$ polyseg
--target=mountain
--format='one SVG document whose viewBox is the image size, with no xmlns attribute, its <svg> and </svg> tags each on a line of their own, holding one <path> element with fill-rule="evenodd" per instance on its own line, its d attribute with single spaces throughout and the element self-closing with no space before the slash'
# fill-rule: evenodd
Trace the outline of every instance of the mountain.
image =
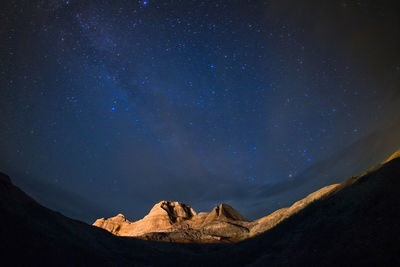
<svg viewBox="0 0 400 267">
<path fill-rule="evenodd" d="M 185 255 L 189 254 L 191 247 L 171 246 L 167 244 L 163 244 L 128 238 L 117 237 L 104 230 L 64 216 L 58 212 L 53 211 L 42 206 L 12 183 L 10 177 L 0 172 L 0 266 L 7 266 L 125 266 L 164 265 L 166 257 L 168 262 L 182 262 L 186 259 Z M 215 247 L 210 246 L 201 248 L 204 252 Z"/>
<path fill-rule="evenodd" d="M 280 210 L 254 222 L 245 221 L 241 215 L 223 203 L 208 213 L 196 213 L 185 204 L 161 202 L 147 219 L 164 221 L 167 228 L 178 223 L 191 222 L 197 215 L 202 226 L 209 225 L 212 230 L 216 230 L 221 222 L 228 224 L 233 221 L 248 224 L 257 223 L 250 230 L 254 229 L 252 237 L 237 243 L 207 244 L 183 244 L 175 242 L 156 242 L 113 235 L 107 231 L 69 218 L 43 207 L 13 184 L 7 175 L 0 174 L 0 253 L 2 266 L 141 266 L 145 265 L 154 266 L 222 266 L 283 266 L 333 266 L 354 265 L 377 266 L 400 266 L 400 200 L 398 191 L 400 187 L 400 150 L 385 161 L 366 172 L 352 177 L 340 184 L 324 188 L 312 194 L 288 208 Z M 166 232 L 155 233 L 161 235 Z"/>
<path fill-rule="evenodd" d="M 134 237 L 147 240 L 161 241 L 210 243 L 221 242 L 235 242 L 252 237 L 268 230 L 287 218 L 298 212 L 312 202 L 327 196 L 339 185 L 337 184 L 325 187 L 309 195 L 305 198 L 295 203 L 288 208 L 281 209 L 267 216 L 254 221 L 250 221 L 245 218 L 237 211 L 227 204 L 221 204 L 217 206 L 210 212 L 202 212 L 198 214 L 188 205 L 180 202 L 162 201 L 156 204 L 144 218 L 135 222 L 131 222 L 122 214 L 107 219 L 101 218 L 95 221 L 93 225 L 104 229 L 118 236 L 123 236 Z"/>
<path fill-rule="evenodd" d="M 170 231 L 175 223 L 178 223 L 192 218 L 197 215 L 190 206 L 177 202 L 162 201 L 154 206 L 149 213 L 149 214 L 142 219 L 136 222 L 131 222 L 126 219 L 124 215 L 120 214 L 114 217 L 107 219 L 102 218 L 97 220 L 93 225 L 103 228 L 116 235 L 123 236 L 139 236 L 151 232 L 161 232 Z"/>
<path fill-rule="evenodd" d="M 112 235 L 100 229 L 66 217 L 59 213 L 48 209 L 39 204 L 17 187 L 12 184 L 10 179 L 7 175 L 0 173 L 0 239 L 1 263 L 7 266 L 32 265 L 56 266 L 59 265 L 83 265 L 87 262 L 103 265 L 104 262 L 112 262 L 112 255 L 116 253 L 112 248 L 116 246 L 116 240 Z M 138 262 L 144 262 L 138 258 L 133 259 Z"/>
<path fill-rule="evenodd" d="M 267 265 L 272 266 L 347 266 L 351 265 L 364 266 L 400 266 L 400 200 L 399 196 L 400 180 L 400 151 L 396 151 L 391 157 L 367 171 L 355 176 L 351 177 L 339 185 L 326 197 L 308 204 L 304 209 L 283 221 L 265 233 L 221 251 L 212 259 L 216 261 L 225 259 L 224 264 L 263 266 Z M 246 259 L 234 256 L 238 253 L 246 254 Z"/>
<path fill-rule="evenodd" d="M 135 237 L 148 240 L 190 242 L 205 242 L 230 241 L 244 238 L 250 230 L 246 227 L 249 223 L 242 215 L 227 204 L 221 204 L 208 213 L 204 212 L 197 214 L 189 205 L 179 202 L 161 201 L 154 206 L 144 218 L 135 222 L 131 222 L 124 217 L 121 213 L 114 217 L 106 219 L 102 218 L 97 220 L 93 225 L 104 229 L 118 236 L 126 236 Z"/>
<path fill-rule="evenodd" d="M 334 184 L 342 182 L 344 178 L 356 175 L 371 167 L 379 163 L 393 153 L 393 147 L 400 148 L 400 120 L 398 119 L 388 126 L 372 132 L 360 138 L 355 142 L 335 152 L 322 160 L 315 159 L 313 164 L 308 168 L 299 173 L 294 177 L 280 180 L 280 182 L 257 187 L 252 190 L 252 196 L 255 200 L 253 204 L 245 213 L 250 217 L 257 217 L 268 212 L 272 212 L 276 210 L 289 205 L 295 201 L 320 188 L 330 184 Z"/>
<path fill-rule="evenodd" d="M 91 222 L 93 220 L 93 216 L 104 216 L 104 214 L 110 214 L 110 212 L 102 207 L 82 196 L 73 192 L 69 192 L 54 184 L 36 179 L 34 177 L 28 176 L 22 173 L 17 173 L 13 178 L 13 183 L 38 202 L 46 207 L 59 212 L 70 218 L 81 220 L 87 223 Z"/>
</svg>

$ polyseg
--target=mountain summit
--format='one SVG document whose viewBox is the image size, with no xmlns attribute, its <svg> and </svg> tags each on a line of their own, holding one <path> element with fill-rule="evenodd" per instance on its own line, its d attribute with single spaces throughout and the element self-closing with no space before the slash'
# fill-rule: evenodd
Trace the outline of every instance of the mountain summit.
<svg viewBox="0 0 400 267">
<path fill-rule="evenodd" d="M 183 203 L 177 202 L 166 201 L 162 201 L 153 206 L 153 207 L 145 218 L 163 218 L 167 219 L 168 216 L 168 218 L 170 223 L 180 222 L 184 220 L 191 219 L 194 215 L 195 217 L 196 213 L 190 206 Z"/>
<path fill-rule="evenodd" d="M 187 205 L 177 202 L 164 201 L 156 204 L 148 215 L 137 222 L 130 222 L 121 214 L 109 219 L 98 220 L 108 231 L 69 218 L 42 206 L 13 184 L 8 176 L 0 172 L 0 229 L 2 265 L 7 266 L 30 266 L 34 265 L 53 266 L 130 266 L 134 265 L 215 266 L 270 266 L 345 266 L 349 265 L 376 266 L 400 266 L 400 249 L 399 245 L 400 227 L 400 202 L 398 191 L 400 184 L 400 153 L 397 152 L 387 160 L 359 175 L 351 177 L 339 185 L 328 186 L 295 203 L 290 207 L 279 210 L 261 219 L 251 222 L 246 220 L 232 208 L 225 204 L 218 205 L 209 213 L 196 213 Z M 132 235 L 128 227 L 133 227 L 140 239 L 189 242 L 222 242 L 239 240 L 256 235 L 258 236 L 236 244 L 202 245 L 191 246 L 145 242 L 136 238 L 121 238 L 114 235 Z M 138 230 L 147 220 L 166 221 L 166 228 L 164 232 L 149 224 L 149 229 L 143 228 L 141 236 Z M 21 258 L 21 251 L 27 252 Z"/>
<path fill-rule="evenodd" d="M 107 219 L 103 218 L 96 220 L 93 225 L 104 229 L 116 235 L 123 236 L 139 237 L 143 239 L 173 241 L 181 241 L 179 242 L 189 241 L 208 242 L 218 240 L 226 240 L 242 238 L 249 232 L 248 225 L 249 221 L 243 217 L 240 213 L 227 204 L 221 204 L 217 206 L 209 213 L 203 212 L 198 214 L 188 205 L 180 202 L 162 201 L 153 206 L 149 213 L 143 219 L 133 222 L 128 220 L 121 214 Z"/>
<path fill-rule="evenodd" d="M 306 209 L 310 210 L 311 204 L 322 201 L 336 195 L 350 186 L 361 182 L 367 180 L 368 175 L 400 157 L 400 149 L 393 154 L 389 158 L 368 171 L 356 176 L 352 177 L 340 184 L 335 184 L 321 188 L 321 189 L 296 202 L 290 207 L 280 209 L 267 216 L 254 221 L 250 221 L 245 218 L 237 211 L 227 204 L 221 204 L 213 208 L 211 212 L 201 212 L 197 214 L 189 205 L 180 202 L 162 201 L 153 206 L 149 213 L 143 219 L 133 222 L 126 219 L 124 215 L 120 214 L 114 217 L 107 219 L 103 218 L 96 220 L 93 225 L 104 229 L 115 235 L 122 236 L 136 237 L 141 239 L 162 241 L 207 243 L 212 242 L 234 242 L 246 239 L 263 233 L 277 226 L 282 222 L 291 218 L 295 215 Z"/>
<path fill-rule="evenodd" d="M 126 236 L 149 240 L 181 242 L 197 242 L 201 243 L 218 242 L 234 242 L 249 238 L 264 232 L 270 229 L 284 220 L 306 207 L 309 203 L 327 196 L 337 188 L 339 184 L 335 184 L 323 188 L 309 195 L 305 198 L 295 203 L 291 207 L 281 209 L 267 216 L 254 221 L 249 221 L 237 211 L 228 204 L 221 204 L 213 208 L 211 212 L 201 212 L 197 214 L 189 205 L 180 202 L 162 201 L 154 205 L 148 214 L 143 219 L 133 222 L 129 221 L 121 214 L 107 219 L 103 218 L 96 220 L 93 225 L 104 229 L 118 236 Z"/>
<path fill-rule="evenodd" d="M 96 220 L 93 225 L 104 229 L 115 235 L 122 236 L 136 237 L 141 239 L 162 241 L 207 243 L 212 242 L 234 242 L 246 239 L 263 233 L 271 229 L 306 208 L 315 201 L 327 198 L 361 179 L 370 172 L 377 169 L 391 161 L 400 157 L 400 149 L 387 159 L 370 170 L 357 176 L 351 178 L 341 184 L 335 184 L 326 186 L 302 199 L 296 202 L 290 207 L 280 209 L 267 216 L 254 221 L 249 221 L 228 204 L 221 204 L 213 208 L 211 212 L 201 212 L 197 214 L 189 205 L 180 202 L 162 201 L 154 205 L 150 211 L 143 219 L 132 222 L 127 219 L 121 214 L 107 219 L 103 218 Z"/>
</svg>

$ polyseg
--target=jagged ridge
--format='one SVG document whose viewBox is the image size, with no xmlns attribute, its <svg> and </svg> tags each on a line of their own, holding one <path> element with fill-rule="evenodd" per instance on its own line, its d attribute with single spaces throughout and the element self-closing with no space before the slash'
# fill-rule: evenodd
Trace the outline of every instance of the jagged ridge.
<svg viewBox="0 0 400 267">
<path fill-rule="evenodd" d="M 295 203 L 290 207 L 279 210 L 267 216 L 254 221 L 249 221 L 237 211 L 228 204 L 221 204 L 217 206 L 209 213 L 203 212 L 198 214 L 188 205 L 180 202 L 162 201 L 154 205 L 148 214 L 142 219 L 134 222 L 130 222 L 121 214 L 107 219 L 103 218 L 96 220 L 93 225 L 104 229 L 116 235 L 123 236 L 137 237 L 143 239 L 182 242 L 194 242 L 239 241 L 263 233 L 304 208 L 310 203 L 316 200 L 327 196 L 337 188 L 338 184 L 325 187 L 309 195 L 305 198 Z"/>
<path fill-rule="evenodd" d="M 195 242 L 238 241 L 249 238 L 267 231 L 299 212 L 315 201 L 323 199 L 356 182 L 366 174 L 379 168 L 393 159 L 400 157 L 400 150 L 398 150 L 387 159 L 370 170 L 359 175 L 351 178 L 340 184 L 336 184 L 324 187 L 301 200 L 294 203 L 292 206 L 278 210 L 269 215 L 254 221 L 249 221 L 245 218 L 237 211 L 227 204 L 221 204 L 217 206 L 209 213 L 203 212 L 198 214 L 188 205 L 180 202 L 162 201 L 156 204 L 144 218 L 135 222 L 131 222 L 120 214 L 115 217 L 98 219 L 93 225 L 100 227 L 116 235 L 123 236 L 137 237 L 144 239 L 181 242 Z"/>
<path fill-rule="evenodd" d="M 400 234 L 400 203 L 398 194 L 400 171 L 399 151 L 395 156 L 359 176 L 352 177 L 333 189 L 322 199 L 311 202 L 299 211 L 256 238 L 252 238 L 234 245 L 186 246 L 174 244 L 161 244 L 153 242 L 143 242 L 134 238 L 121 238 L 114 236 L 103 230 L 69 218 L 43 207 L 10 182 L 10 178 L 0 173 L 0 239 L 6 241 L 0 243 L 2 254 L 2 264 L 6 266 L 30 266 L 34 265 L 53 266 L 129 266 L 133 265 L 216 266 L 224 265 L 229 266 L 283 266 L 338 266 L 351 265 L 398 266 L 400 262 L 399 238 Z M 199 232 L 184 231 L 151 234 L 154 240 L 174 240 L 194 238 Z M 196 218 L 202 223 L 209 213 L 200 213 L 185 222 L 191 222 Z M 122 221 L 127 219 L 120 213 L 117 217 Z M 300 201 L 298 207 L 305 203 Z M 217 236 L 213 242 L 220 240 Z"/>
</svg>

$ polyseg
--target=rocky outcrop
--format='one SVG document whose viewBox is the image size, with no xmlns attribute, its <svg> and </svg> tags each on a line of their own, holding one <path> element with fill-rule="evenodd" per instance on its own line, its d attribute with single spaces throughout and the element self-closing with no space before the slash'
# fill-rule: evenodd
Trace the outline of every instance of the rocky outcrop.
<svg viewBox="0 0 400 267">
<path fill-rule="evenodd" d="M 194 217 L 196 214 L 191 207 L 183 203 L 166 201 L 158 202 L 143 219 L 133 222 L 128 221 L 121 213 L 116 216 L 108 219 L 103 218 L 96 220 L 93 225 L 104 229 L 116 235 L 123 236 L 140 236 L 148 233 L 157 232 L 169 232 L 174 231 L 174 226 L 178 225 L 181 223 Z"/>
<path fill-rule="evenodd" d="M 135 237 L 148 240 L 183 242 L 233 242 L 242 240 L 262 233 L 272 228 L 281 222 L 303 209 L 313 201 L 326 197 L 337 188 L 337 184 L 325 187 L 309 195 L 305 198 L 295 203 L 290 207 L 281 209 L 267 216 L 255 221 L 249 221 L 237 211 L 227 204 L 221 204 L 217 206 L 209 213 L 203 212 L 198 214 L 188 205 L 179 202 L 163 201 L 156 204 L 144 218 L 135 222 L 130 222 L 121 214 L 111 218 L 106 219 L 102 218 L 97 220 L 93 225 L 104 229 L 116 235 Z"/>
<path fill-rule="evenodd" d="M 352 177 L 340 184 L 336 184 L 324 187 L 321 189 L 296 202 L 290 207 L 280 209 L 267 216 L 254 221 L 249 221 L 245 218 L 237 211 L 227 204 L 221 204 L 217 206 L 209 213 L 203 212 L 198 214 L 188 205 L 177 202 L 163 201 L 155 205 L 148 214 L 141 220 L 134 222 L 130 222 L 121 214 L 111 218 L 106 219 L 102 218 L 97 220 L 94 225 L 104 229 L 116 235 L 135 237 L 150 240 L 181 242 L 233 242 L 243 240 L 263 233 L 271 229 L 305 209 L 309 207 L 312 203 L 325 199 L 332 195 L 357 182 L 364 177 L 380 168 L 389 162 L 400 157 L 400 149 L 385 161 L 371 169 L 363 173 L 358 176 Z"/>
<path fill-rule="evenodd" d="M 210 213 L 202 212 L 198 214 L 188 205 L 179 202 L 161 201 L 155 205 L 143 219 L 134 222 L 130 222 L 121 214 L 108 219 L 102 218 L 97 220 L 93 225 L 104 229 L 116 235 L 125 236 L 138 237 L 142 239 L 171 241 L 188 242 L 192 241 L 205 242 L 213 242 L 216 240 L 222 240 L 241 239 L 248 235 L 249 231 L 248 227 L 249 221 L 230 206 L 226 204 L 221 204 L 214 208 Z"/>
<path fill-rule="evenodd" d="M 111 218 L 105 219 L 106 218 L 101 218 L 95 221 L 94 225 L 98 227 L 102 228 L 118 236 L 121 229 L 125 229 L 126 225 L 129 225 L 130 223 L 125 217 L 123 214 L 119 214 L 116 216 Z"/>
<path fill-rule="evenodd" d="M 393 157 L 361 175 L 352 177 L 335 187 L 328 187 L 311 195 L 289 208 L 280 210 L 261 219 L 265 222 L 282 220 L 269 230 L 258 236 L 236 244 L 223 244 L 207 246 L 198 245 L 186 246 L 153 242 L 144 242 L 135 238 L 119 238 L 104 230 L 66 217 L 42 206 L 13 184 L 7 175 L 0 173 L 0 230 L 2 266 L 126 266 L 245 266 L 361 266 L 400 266 L 399 230 L 400 220 L 400 200 L 398 192 L 400 185 L 400 153 L 396 153 Z M 218 209 L 212 217 L 213 219 L 205 223 L 206 218 L 212 213 L 199 213 L 189 218 L 178 213 L 178 217 L 186 217 L 184 221 L 172 223 L 173 232 L 152 232 L 139 237 L 143 239 L 186 242 L 214 242 L 235 241 L 233 237 L 228 239 L 217 235 L 207 235 L 203 228 L 212 225 L 234 225 L 238 227 L 242 224 L 250 230 L 250 235 L 255 232 L 255 222 L 236 220 L 226 214 L 222 216 L 227 209 Z M 122 214 L 111 219 L 103 219 L 97 222 L 110 227 L 114 224 L 114 229 L 127 220 Z M 173 228 L 181 225 L 187 228 Z M 224 229 L 230 234 L 229 227 Z M 21 250 L 25 254 L 21 258 Z"/>
</svg>

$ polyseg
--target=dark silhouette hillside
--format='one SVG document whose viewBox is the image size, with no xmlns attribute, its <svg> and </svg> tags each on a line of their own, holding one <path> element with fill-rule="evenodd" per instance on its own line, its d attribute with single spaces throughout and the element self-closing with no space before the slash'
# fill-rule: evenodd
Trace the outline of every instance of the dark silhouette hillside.
<svg viewBox="0 0 400 267">
<path fill-rule="evenodd" d="M 350 178 L 341 184 L 329 197 L 315 202 L 269 231 L 257 237 L 245 241 L 226 250 L 217 256 L 220 260 L 223 254 L 226 264 L 250 264 L 254 265 L 321 266 L 341 266 L 345 265 L 378 266 L 400 266 L 400 196 L 399 192 L 400 184 L 400 155 L 398 151 L 389 162 L 377 166 L 361 175 Z M 245 257 L 236 255 L 247 255 Z"/>
<path fill-rule="evenodd" d="M 400 265 L 400 199 L 399 195 L 400 181 L 400 152 L 396 152 L 389 160 L 358 176 L 351 177 L 326 196 L 308 204 L 305 208 L 287 218 L 265 233 L 235 244 L 185 244 L 154 242 L 114 236 L 106 231 L 66 217 L 40 205 L 11 183 L 9 176 L 0 174 L 0 236 L 1 266 L 131 266 L 140 265 L 163 266 L 167 265 L 236 266 L 251 265 L 258 266 L 341 266 L 345 265 L 394 266 Z"/>
</svg>

